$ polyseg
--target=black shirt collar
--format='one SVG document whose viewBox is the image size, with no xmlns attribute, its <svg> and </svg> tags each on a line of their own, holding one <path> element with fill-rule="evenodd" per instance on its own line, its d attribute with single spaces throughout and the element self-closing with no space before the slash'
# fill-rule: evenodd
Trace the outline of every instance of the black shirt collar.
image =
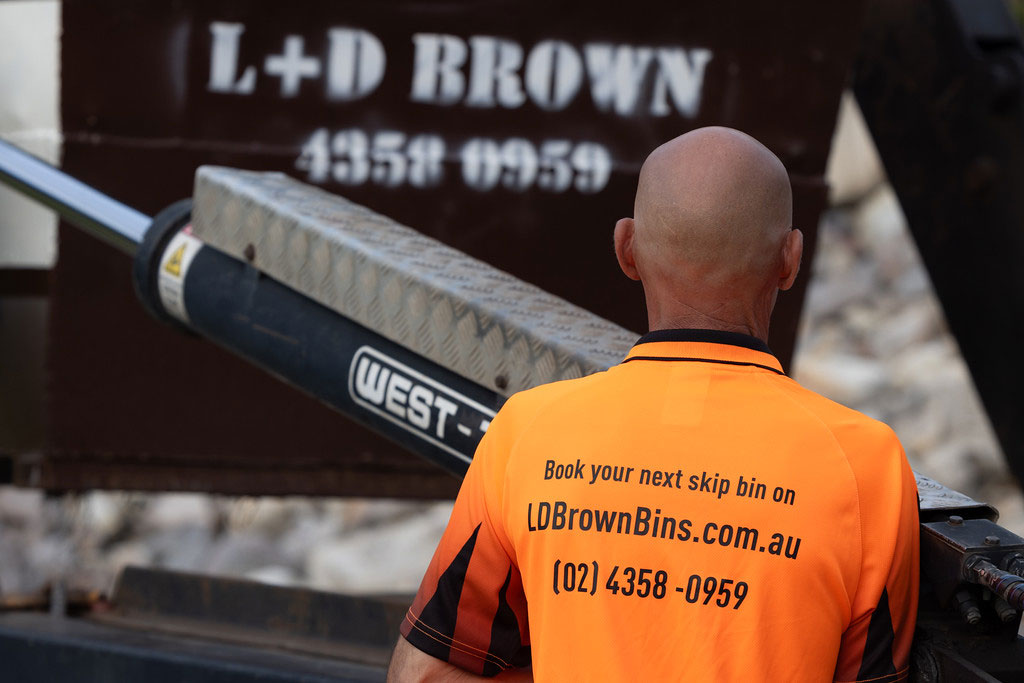
<svg viewBox="0 0 1024 683">
<path fill-rule="evenodd" d="M 651 331 L 641 337 L 635 345 L 652 342 L 690 342 L 726 344 L 745 348 L 770 354 L 772 353 L 768 345 L 763 341 L 752 336 L 740 333 L 716 330 L 700 329 L 664 329 Z"/>
</svg>

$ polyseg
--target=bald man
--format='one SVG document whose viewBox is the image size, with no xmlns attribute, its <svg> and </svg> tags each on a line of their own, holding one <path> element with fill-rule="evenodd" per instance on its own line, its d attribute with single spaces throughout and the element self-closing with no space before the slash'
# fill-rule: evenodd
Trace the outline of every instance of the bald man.
<svg viewBox="0 0 1024 683">
<path fill-rule="evenodd" d="M 483 437 L 458 497 L 451 520 L 402 627 L 388 680 L 465 680 L 497 675 L 499 679 L 561 681 L 897 681 L 905 679 L 917 602 L 918 530 L 916 485 L 899 443 L 889 427 L 816 395 L 787 378 L 765 342 L 777 293 L 791 287 L 799 269 L 803 237 L 792 225 L 791 187 L 782 162 L 756 140 L 735 130 L 704 127 L 655 149 L 641 170 L 633 218 L 620 219 L 614 229 L 615 252 L 624 274 L 643 283 L 650 328 L 620 365 L 585 378 L 537 387 L 509 399 Z"/>
</svg>

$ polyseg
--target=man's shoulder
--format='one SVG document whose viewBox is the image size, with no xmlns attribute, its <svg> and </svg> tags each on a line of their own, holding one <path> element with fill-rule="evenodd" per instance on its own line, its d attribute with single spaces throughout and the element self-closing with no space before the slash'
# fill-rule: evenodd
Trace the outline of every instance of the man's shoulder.
<svg viewBox="0 0 1024 683">
<path fill-rule="evenodd" d="M 510 428 L 517 429 L 527 425 L 540 415 L 551 415 L 555 412 L 579 413 L 580 404 L 595 401 L 600 402 L 604 393 L 602 389 L 607 371 L 602 371 L 584 377 L 562 380 L 544 384 L 520 391 L 508 398 L 501 408 L 495 420 Z"/>
<path fill-rule="evenodd" d="M 879 420 L 837 402 L 801 385 L 792 379 L 784 383 L 784 391 L 798 409 L 810 419 L 818 422 L 829 431 L 843 449 L 860 446 L 899 445 L 898 438 L 890 426 Z"/>
<path fill-rule="evenodd" d="M 513 411 L 527 413 L 542 411 L 569 399 L 578 400 L 599 400 L 600 388 L 608 371 L 602 371 L 587 376 L 557 381 L 536 386 L 513 394 L 502 407 L 502 411 Z"/>
<path fill-rule="evenodd" d="M 570 408 L 566 399 L 593 383 L 595 375 L 585 377 L 558 381 L 541 385 L 515 393 L 506 400 L 488 426 L 481 446 L 488 445 L 483 450 L 491 454 L 509 453 L 524 436 L 535 433 L 538 428 L 538 418 L 551 418 L 561 425 L 566 424 L 553 415 L 558 412 L 564 417 L 564 410 L 568 408 L 570 413 L 579 413 Z M 479 449 L 474 459 L 478 459 L 481 452 Z"/>
</svg>

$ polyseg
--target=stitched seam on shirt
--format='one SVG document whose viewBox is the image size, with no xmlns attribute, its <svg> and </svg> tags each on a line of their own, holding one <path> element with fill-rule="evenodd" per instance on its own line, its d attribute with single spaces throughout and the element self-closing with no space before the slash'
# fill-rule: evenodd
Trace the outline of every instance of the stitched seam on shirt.
<svg viewBox="0 0 1024 683">
<path fill-rule="evenodd" d="M 418 623 L 413 623 L 412 627 L 427 637 L 447 647 L 451 650 L 454 650 L 480 660 L 491 663 L 497 663 L 489 656 L 483 657 L 476 653 L 458 646 L 453 642 L 446 642 L 446 639 L 436 637 L 419 626 Z"/>
<path fill-rule="evenodd" d="M 895 683 L 895 682 L 906 678 L 909 673 L 909 666 L 894 673 L 872 678 L 862 679 L 855 679 L 851 681 L 836 681 L 836 683 L 872 683 L 889 679 Z"/>
<path fill-rule="evenodd" d="M 862 500 L 860 484 L 850 463 L 848 454 L 827 423 L 815 412 L 801 402 L 787 390 L 779 386 L 767 376 L 760 375 L 765 383 L 819 423 L 828 434 L 838 450 L 843 455 L 842 459 L 852 479 L 856 493 L 857 505 L 857 522 L 860 550 L 860 559 L 857 577 L 857 585 L 851 597 L 851 625 L 854 621 L 852 612 L 854 603 L 859 593 L 862 580 L 865 551 L 863 522 L 861 510 Z"/>
<path fill-rule="evenodd" d="M 470 656 L 487 662 L 499 664 L 505 668 L 510 668 L 501 659 L 489 653 L 483 656 L 463 647 L 458 647 L 459 642 L 440 634 L 440 637 L 434 635 L 419 625 L 422 624 L 428 628 L 431 628 L 422 622 L 418 621 L 414 623 L 410 622 L 411 626 L 427 637 L 449 648 Z"/>
<path fill-rule="evenodd" d="M 583 384 L 588 382 L 583 382 L 579 380 L 588 380 L 593 381 L 603 373 L 595 373 L 584 377 L 571 380 L 573 389 L 560 391 L 548 397 L 538 406 L 530 408 L 530 413 L 521 428 L 517 430 L 517 435 L 507 450 L 506 458 L 502 474 L 502 498 L 500 511 L 503 519 L 505 514 L 505 504 L 504 485 L 509 480 L 508 470 L 525 434 L 533 433 L 532 426 L 545 415 L 547 407 L 554 403 L 563 401 L 565 397 L 573 395 L 583 390 Z M 518 551 L 507 534 L 515 557 L 509 554 L 502 544 L 502 548 L 514 568 L 519 572 L 518 557 Z M 488 514 L 488 522 L 493 532 L 493 526 L 490 522 Z M 610 370 L 620 366 L 612 366 Z"/>
<path fill-rule="evenodd" d="M 412 613 L 411 608 L 406 615 L 406 619 L 412 627 L 418 630 L 428 637 L 449 647 L 453 647 L 456 643 L 459 647 L 454 648 L 479 659 L 487 661 L 493 660 L 505 668 L 509 668 L 510 664 L 501 658 L 488 651 L 477 648 L 470 644 L 448 636 L 435 629 Z"/>
<path fill-rule="evenodd" d="M 501 534 L 498 533 L 495 525 L 487 505 L 487 490 L 483 492 L 485 512 L 483 522 L 487 524 L 491 535 L 496 539 L 498 546 L 509 561 L 510 565 L 518 569 L 517 559 L 510 555 L 508 550 L 501 541 Z M 507 472 L 511 456 L 507 456 L 503 471 L 502 472 L 502 489 L 507 478 Z M 502 500 L 500 501 L 499 512 L 503 517 L 504 513 L 504 491 L 502 491 Z M 486 488 L 489 482 L 485 479 L 482 484 Z M 478 467 L 483 467 L 484 464 L 482 460 Z M 508 538 L 508 533 L 506 532 L 504 537 Z M 509 537 L 510 546 L 512 542 Z M 513 552 L 516 550 L 513 545 Z"/>
<path fill-rule="evenodd" d="M 427 632 L 423 629 L 427 629 L 439 638 L 451 642 L 445 644 L 456 643 L 468 649 L 484 654 L 480 658 L 492 657 L 501 662 L 507 665 L 505 661 L 486 650 L 478 648 L 470 644 L 448 636 L 434 628 L 427 623 L 423 621 L 417 616 L 413 614 L 410 607 L 405 618 L 413 626 L 418 628 L 425 633 Z"/>
</svg>

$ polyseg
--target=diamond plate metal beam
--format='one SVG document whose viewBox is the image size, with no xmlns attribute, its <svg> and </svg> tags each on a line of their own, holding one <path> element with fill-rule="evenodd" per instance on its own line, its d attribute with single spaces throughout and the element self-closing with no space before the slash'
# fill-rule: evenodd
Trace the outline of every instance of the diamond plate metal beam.
<svg viewBox="0 0 1024 683">
<path fill-rule="evenodd" d="M 263 272 L 321 304 L 503 396 L 544 383 L 587 375 L 614 365 L 623 358 L 638 335 L 375 212 L 279 173 L 266 173 L 207 166 L 197 170 L 194 196 L 193 231 L 202 241 L 240 259 L 248 260 Z"/>
</svg>

